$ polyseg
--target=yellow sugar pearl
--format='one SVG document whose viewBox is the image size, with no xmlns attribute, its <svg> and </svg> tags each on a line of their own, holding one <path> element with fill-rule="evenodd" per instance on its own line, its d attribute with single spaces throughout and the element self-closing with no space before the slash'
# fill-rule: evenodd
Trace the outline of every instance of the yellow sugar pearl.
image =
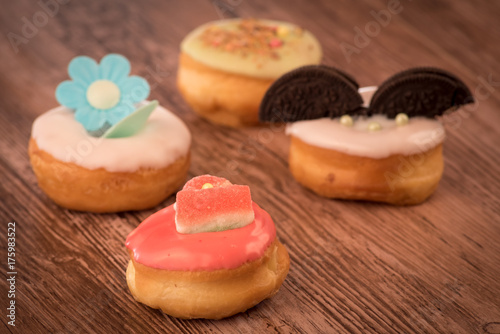
<svg viewBox="0 0 500 334">
<path fill-rule="evenodd" d="M 368 126 L 368 130 L 371 132 L 379 131 L 383 128 L 382 127 L 378 122 L 370 122 Z"/>
<path fill-rule="evenodd" d="M 201 189 L 204 189 L 213 188 L 213 185 L 210 183 L 207 183 L 203 184 L 203 185 Z"/>
<path fill-rule="evenodd" d="M 404 113 L 398 113 L 396 116 L 395 121 L 398 126 L 403 126 L 407 124 L 408 124 L 409 120 L 408 115 Z"/>
<path fill-rule="evenodd" d="M 352 127 L 353 125 L 353 120 L 351 116 L 347 115 L 344 115 L 340 117 L 340 120 L 339 120 L 342 125 L 348 127 Z"/>
<path fill-rule="evenodd" d="M 277 35 L 282 38 L 286 37 L 289 33 L 289 29 L 285 26 L 279 26 L 276 31 Z"/>
</svg>

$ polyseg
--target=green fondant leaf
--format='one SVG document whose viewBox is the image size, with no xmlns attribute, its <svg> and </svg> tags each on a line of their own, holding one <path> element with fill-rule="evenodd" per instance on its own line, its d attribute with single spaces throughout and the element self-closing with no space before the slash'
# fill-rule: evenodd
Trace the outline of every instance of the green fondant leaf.
<svg viewBox="0 0 500 334">
<path fill-rule="evenodd" d="M 144 126 L 153 110 L 158 106 L 158 102 L 159 101 L 155 100 L 143 106 L 124 118 L 106 131 L 103 136 L 105 138 L 118 138 L 129 137 L 135 134 L 141 130 Z"/>
</svg>

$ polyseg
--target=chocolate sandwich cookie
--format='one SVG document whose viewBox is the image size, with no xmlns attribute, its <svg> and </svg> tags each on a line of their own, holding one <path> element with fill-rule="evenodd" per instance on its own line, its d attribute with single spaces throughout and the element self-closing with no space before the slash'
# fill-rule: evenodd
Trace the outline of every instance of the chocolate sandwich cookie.
<svg viewBox="0 0 500 334">
<path fill-rule="evenodd" d="M 311 65 L 302 67 L 287 73 L 274 82 L 267 91 L 260 106 L 259 117 L 260 122 L 291 122 L 314 119 L 325 117 L 335 118 L 347 114 L 356 114 L 363 113 L 362 98 L 358 91 L 359 86 L 353 78 L 339 70 L 322 65 Z"/>
<path fill-rule="evenodd" d="M 372 97 L 368 111 L 368 115 L 379 114 L 384 114 L 391 118 L 395 118 L 398 113 L 406 113 L 408 117 L 421 116 L 432 118 L 438 115 L 442 115 L 446 111 L 450 109 L 455 109 L 463 105 L 474 102 L 471 92 L 463 82 L 452 74 L 446 71 L 440 69 L 429 67 L 422 68 L 414 68 L 396 74 L 384 82 L 378 89 Z"/>
</svg>

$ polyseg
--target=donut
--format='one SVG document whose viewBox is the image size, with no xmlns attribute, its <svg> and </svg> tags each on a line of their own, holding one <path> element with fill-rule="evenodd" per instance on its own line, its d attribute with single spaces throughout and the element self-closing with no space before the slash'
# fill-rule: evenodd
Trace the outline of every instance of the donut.
<svg viewBox="0 0 500 334">
<path fill-rule="evenodd" d="M 209 22 L 197 28 L 187 35 L 181 43 L 177 79 L 178 89 L 188 104 L 197 114 L 214 123 L 234 127 L 254 125 L 258 123 L 258 113 L 260 101 L 273 81 L 288 71 L 304 65 L 320 63 L 322 55 L 321 46 L 315 37 L 309 32 L 291 23 L 266 20 L 244 19 L 231 19 Z"/>
<path fill-rule="evenodd" d="M 41 189 L 57 204 L 68 209 L 100 213 L 147 209 L 158 204 L 177 190 L 185 181 L 190 163 L 191 134 L 185 124 L 175 115 L 159 105 L 157 101 L 143 100 L 148 94 L 140 94 L 143 83 L 139 77 L 128 77 L 128 71 L 124 74 L 118 70 L 129 63 L 123 56 L 111 55 L 104 58 L 99 65 L 87 57 L 77 57 L 70 64 L 70 75 L 74 81 L 61 83 L 56 92 L 57 99 L 63 104 L 41 115 L 34 121 L 28 148 L 31 165 Z M 111 94 L 105 85 L 111 86 L 111 78 L 124 87 L 119 99 L 126 99 L 127 88 L 135 90 L 136 102 L 131 97 L 131 106 L 120 105 L 120 111 L 109 108 L 96 109 L 85 97 L 75 96 L 82 92 L 100 107 Z M 77 75 L 81 72 L 92 73 L 93 68 L 95 77 L 88 78 L 86 83 Z M 89 94 L 97 83 L 101 96 L 96 97 Z M 89 122 L 85 113 L 93 114 Z M 117 122 L 112 125 L 115 114 Z M 100 100 L 101 105 L 91 99 Z M 83 107 L 84 114 L 79 113 Z M 77 105 L 75 100 L 84 106 Z"/>
<path fill-rule="evenodd" d="M 287 123 L 286 132 L 290 137 L 289 166 L 292 175 L 299 183 L 321 196 L 339 199 L 377 201 L 397 205 L 412 205 L 421 203 L 431 196 L 437 188 L 444 169 L 443 155 L 444 127 L 436 117 L 474 101 L 470 92 L 463 82 L 448 72 L 434 68 L 416 68 L 401 72 L 390 78 L 379 87 L 375 86 L 360 88 L 352 77 L 335 69 L 315 66 L 308 66 L 288 73 L 274 83 L 267 92 L 260 107 L 260 116 L 262 121 Z M 300 95 L 300 100 L 293 98 Z"/>
<path fill-rule="evenodd" d="M 233 185 L 227 180 L 208 175 L 203 175 L 190 180 L 177 195 L 176 203 L 161 210 L 147 218 L 127 236 L 126 245 L 130 258 L 126 273 L 127 284 L 135 300 L 177 318 L 190 319 L 195 318 L 220 319 L 245 311 L 277 293 L 289 270 L 289 257 L 286 249 L 276 237 L 275 225 L 269 214 L 251 200 L 248 186 Z"/>
<path fill-rule="evenodd" d="M 289 153 L 289 167 L 293 176 L 298 182 L 321 196 L 343 199 L 379 201 L 395 204 L 417 204 L 429 197 L 437 187 L 443 171 L 442 143 L 444 138 L 444 129 L 439 121 L 418 117 L 413 118 L 404 126 L 398 126 L 396 121 L 381 115 L 354 118 L 353 127 L 343 126 L 338 118 L 323 118 L 315 120 L 299 121 L 287 126 L 286 132 L 291 138 Z M 369 130 L 375 123 L 381 126 L 381 130 Z"/>
</svg>

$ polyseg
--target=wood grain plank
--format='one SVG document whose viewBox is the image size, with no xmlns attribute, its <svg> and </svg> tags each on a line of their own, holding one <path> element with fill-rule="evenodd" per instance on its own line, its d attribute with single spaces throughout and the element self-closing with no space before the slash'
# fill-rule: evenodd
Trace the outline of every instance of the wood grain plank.
<svg viewBox="0 0 500 334">
<path fill-rule="evenodd" d="M 500 55 L 498 18 L 500 11 L 498 2 L 485 2 L 479 5 L 463 1 L 400 1 L 403 10 L 348 62 L 339 45 L 354 42 L 354 26 L 363 29 L 374 18 L 370 11 L 386 10 L 388 1 L 317 1 L 306 4 L 302 1 L 156 1 L 91 1 L 61 4 L 56 15 L 14 53 L 6 38 L 0 40 L 1 61 L 0 70 L 0 220 L 4 223 L 14 219 L 18 223 L 17 246 L 19 279 L 18 292 L 18 321 L 15 328 L 8 326 L 2 316 L 2 330 L 18 333 L 119 333 L 201 332 L 206 333 L 495 333 L 500 326 L 500 190 L 499 163 L 500 86 L 485 87 L 484 80 L 500 81 L 497 60 Z M 75 212 L 59 208 L 42 193 L 31 170 L 26 150 L 34 118 L 56 105 L 53 89 L 67 77 L 64 67 L 75 55 L 86 54 L 97 59 L 110 52 L 122 53 L 131 60 L 134 73 L 147 77 L 153 89 L 150 95 L 184 119 L 193 134 L 191 176 L 208 173 L 229 177 L 234 183 L 249 184 L 254 200 L 270 213 L 277 225 L 278 235 L 289 251 L 293 263 L 286 281 L 277 296 L 246 312 L 221 321 L 174 319 L 134 301 L 127 289 L 124 273 L 128 258 L 123 241 L 133 228 L 155 211 L 174 202 L 173 196 L 151 210 L 101 215 Z M 324 62 L 353 74 L 361 85 L 379 84 L 397 71 L 416 65 L 433 65 L 453 71 L 475 91 L 478 104 L 443 120 L 448 134 L 444 147 L 445 171 L 437 192 L 423 205 L 399 208 L 381 204 L 322 199 L 302 187 L 289 175 L 287 158 L 289 141 L 282 126 L 232 129 L 218 127 L 196 117 L 178 94 L 175 83 L 179 42 L 190 30 L 207 21 L 226 17 L 261 17 L 294 21 L 317 35 L 324 48 Z M 18 1 L 0 11 L 0 32 L 21 32 L 23 16 L 29 19 L 42 8 L 36 2 Z M 6 257 L 5 237 L 2 232 L 2 258 Z M 6 280 L 1 280 L 1 291 L 6 291 Z"/>
</svg>

